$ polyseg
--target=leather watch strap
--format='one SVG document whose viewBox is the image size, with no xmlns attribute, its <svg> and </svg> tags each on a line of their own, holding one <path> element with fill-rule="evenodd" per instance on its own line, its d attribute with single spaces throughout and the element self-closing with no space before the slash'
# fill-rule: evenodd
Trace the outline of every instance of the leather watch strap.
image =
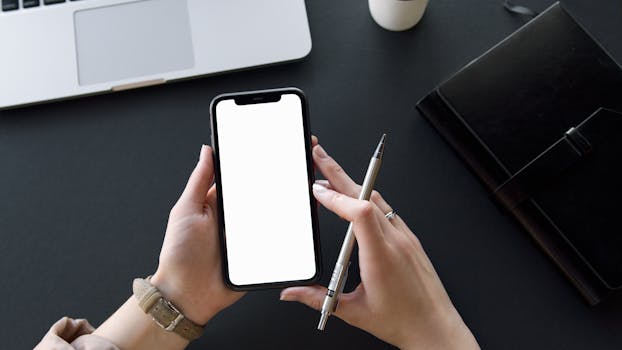
<svg viewBox="0 0 622 350">
<path fill-rule="evenodd" d="M 203 332 L 204 327 L 196 324 L 187 318 L 169 301 L 165 299 L 155 286 L 150 283 L 148 279 L 136 278 L 133 282 L 133 292 L 138 301 L 138 304 L 144 312 L 150 315 L 158 325 L 168 331 L 174 332 L 191 341 L 200 337 Z"/>
</svg>

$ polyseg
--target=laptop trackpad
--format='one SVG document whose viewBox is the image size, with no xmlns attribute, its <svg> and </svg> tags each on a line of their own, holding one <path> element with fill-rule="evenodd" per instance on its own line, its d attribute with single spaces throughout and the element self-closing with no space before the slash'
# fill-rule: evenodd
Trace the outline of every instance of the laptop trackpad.
<svg viewBox="0 0 622 350">
<path fill-rule="evenodd" d="M 74 15 L 79 81 L 80 85 L 94 84 L 191 68 L 194 66 L 194 56 L 187 4 L 184 0 L 145 0 L 129 3 L 78 11 Z"/>
</svg>

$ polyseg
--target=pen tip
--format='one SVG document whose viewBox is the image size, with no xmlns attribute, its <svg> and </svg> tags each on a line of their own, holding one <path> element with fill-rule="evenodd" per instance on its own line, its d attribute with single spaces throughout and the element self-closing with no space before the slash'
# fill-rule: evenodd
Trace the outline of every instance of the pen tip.
<svg viewBox="0 0 622 350">
<path fill-rule="evenodd" d="M 386 134 L 383 134 L 378 145 L 377 144 L 376 150 L 374 154 L 374 157 L 378 159 L 382 159 L 384 151 L 385 144 Z"/>
</svg>

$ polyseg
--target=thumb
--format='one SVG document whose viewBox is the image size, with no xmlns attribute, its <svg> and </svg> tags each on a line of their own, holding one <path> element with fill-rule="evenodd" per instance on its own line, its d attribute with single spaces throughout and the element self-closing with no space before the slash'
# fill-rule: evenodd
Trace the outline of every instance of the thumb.
<svg viewBox="0 0 622 350">
<path fill-rule="evenodd" d="M 179 201 L 189 202 L 202 207 L 205 201 L 208 192 L 212 184 L 214 177 L 214 169 L 212 149 L 211 146 L 203 145 L 201 149 L 199 160 L 188 181 Z"/>
<path fill-rule="evenodd" d="M 283 301 L 295 301 L 306 305 L 316 310 L 321 311 L 322 305 L 327 292 L 327 288 L 317 285 L 312 286 L 292 287 L 284 289 L 281 293 L 280 298 Z M 349 323 L 353 318 L 355 309 L 354 304 L 355 299 L 354 299 L 360 290 L 358 287 L 352 293 L 342 293 L 339 297 L 339 301 L 334 315 Z"/>
<path fill-rule="evenodd" d="M 327 288 L 317 285 L 312 286 L 296 287 L 287 288 L 282 291 L 280 297 L 281 301 L 296 301 L 304 304 L 312 308 L 317 310 L 321 310 L 322 304 L 327 292 Z"/>
</svg>

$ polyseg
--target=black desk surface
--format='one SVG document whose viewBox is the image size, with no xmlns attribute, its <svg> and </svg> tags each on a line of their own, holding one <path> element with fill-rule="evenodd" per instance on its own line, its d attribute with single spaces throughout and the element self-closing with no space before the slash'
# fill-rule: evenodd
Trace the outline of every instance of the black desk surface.
<svg viewBox="0 0 622 350">
<path fill-rule="evenodd" d="M 211 98 L 222 92 L 289 86 L 301 87 L 309 96 L 312 130 L 348 172 L 360 180 L 372 147 L 383 130 L 389 133 L 388 146 L 378 188 L 419 235 L 457 308 L 485 349 L 618 349 L 622 347 L 622 297 L 614 298 L 595 308 L 590 308 L 522 229 L 494 205 L 485 191 L 439 136 L 414 109 L 415 102 L 452 73 L 519 27 L 525 20 L 506 13 L 498 0 L 432 0 L 423 21 L 413 30 L 397 34 L 380 29 L 370 18 L 366 1 L 311 0 L 307 4 L 314 46 L 308 58 L 296 63 L 149 88 L 0 112 L 0 249 L 1 297 L 0 338 L 5 349 L 20 349 L 34 346 L 52 323 L 64 315 L 87 318 L 97 326 L 130 295 L 131 279 L 154 272 L 169 210 L 179 194 L 197 158 L 200 144 L 209 142 L 208 108 Z M 319 314 L 301 305 L 278 302 L 278 291 L 253 292 L 211 321 L 204 336 L 190 349 L 320 349 L 389 348 L 385 343 L 334 318 L 323 335 L 314 330 Z M 622 4 L 618 1 L 562 1 L 570 11 L 618 60 L 622 62 Z M 346 224 L 324 210 L 320 211 L 325 282 L 334 263 Z M 523 1 L 539 11 L 551 4 L 543 0 Z"/>
</svg>

